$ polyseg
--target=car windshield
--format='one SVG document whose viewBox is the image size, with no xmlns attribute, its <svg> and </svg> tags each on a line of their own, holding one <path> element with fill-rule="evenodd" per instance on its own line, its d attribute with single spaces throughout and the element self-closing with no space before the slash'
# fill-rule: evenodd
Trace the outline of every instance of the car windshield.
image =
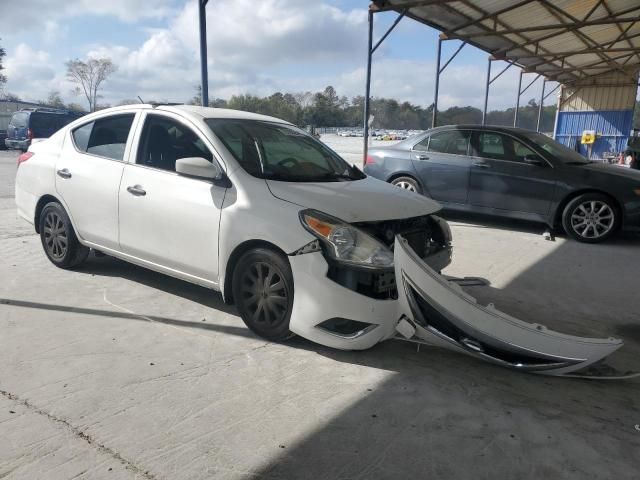
<svg viewBox="0 0 640 480">
<path fill-rule="evenodd" d="M 350 165 L 326 146 L 302 130 L 292 126 L 273 122 L 237 119 L 205 119 L 206 123 L 246 171 L 255 177 L 292 182 L 326 182 L 359 180 L 366 176 L 356 168 Z"/>
<path fill-rule="evenodd" d="M 588 164 L 590 161 L 577 152 L 540 133 L 528 133 L 523 135 L 529 140 L 542 149 L 550 156 L 559 162 L 566 164 Z"/>
</svg>

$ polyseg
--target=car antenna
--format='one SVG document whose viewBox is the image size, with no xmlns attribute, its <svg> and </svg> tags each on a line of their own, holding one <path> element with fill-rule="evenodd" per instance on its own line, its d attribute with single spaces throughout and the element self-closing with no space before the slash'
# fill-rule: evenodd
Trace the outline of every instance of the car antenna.
<svg viewBox="0 0 640 480">
<path fill-rule="evenodd" d="M 145 103 L 140 96 L 137 96 L 137 97 L 140 101 L 143 105 Z"/>
</svg>

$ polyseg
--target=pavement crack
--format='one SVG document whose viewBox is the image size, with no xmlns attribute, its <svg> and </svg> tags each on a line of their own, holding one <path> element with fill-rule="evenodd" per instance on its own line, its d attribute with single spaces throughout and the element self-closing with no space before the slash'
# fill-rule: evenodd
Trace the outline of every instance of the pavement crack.
<svg viewBox="0 0 640 480">
<path fill-rule="evenodd" d="M 99 442 L 87 433 L 72 424 L 66 419 L 56 416 L 37 407 L 27 400 L 21 398 L 16 395 L 0 389 L 0 395 L 10 400 L 17 402 L 32 412 L 45 417 L 56 424 L 61 425 L 71 432 L 75 437 L 79 438 L 99 451 L 108 455 L 122 464 L 126 468 L 142 478 L 149 480 L 156 480 L 157 477 L 132 461 L 125 458 L 119 453 L 111 448 Z"/>
</svg>

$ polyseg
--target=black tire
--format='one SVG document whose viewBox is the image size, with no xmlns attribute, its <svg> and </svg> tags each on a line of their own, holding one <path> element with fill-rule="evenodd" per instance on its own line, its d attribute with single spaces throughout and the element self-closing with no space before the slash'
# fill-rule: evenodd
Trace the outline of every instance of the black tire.
<svg viewBox="0 0 640 480">
<path fill-rule="evenodd" d="M 91 249 L 80 244 L 75 233 L 74 229 L 68 216 L 62 205 L 56 202 L 50 202 L 44 206 L 40 214 L 39 223 L 39 228 L 42 246 L 48 259 L 56 266 L 65 269 L 70 269 L 76 267 L 85 261 Z"/>
<path fill-rule="evenodd" d="M 571 200 L 566 206 L 562 215 L 562 224 L 565 231 L 570 237 L 580 242 L 589 243 L 598 243 L 606 240 L 618 229 L 621 215 L 614 201 L 608 196 L 597 193 L 585 193 Z"/>
<path fill-rule="evenodd" d="M 257 248 L 243 254 L 238 261 L 233 272 L 232 283 L 232 290 L 235 303 L 242 319 L 249 329 L 258 335 L 269 340 L 278 342 L 283 341 L 293 336 L 289 329 L 289 323 L 292 310 L 294 294 L 293 278 L 290 266 L 285 256 L 273 250 L 266 248 Z M 269 282 L 270 289 L 263 287 Z"/>
<path fill-rule="evenodd" d="M 408 176 L 401 176 L 393 179 L 390 183 L 393 185 L 406 190 L 412 191 L 419 194 L 422 194 L 422 190 L 417 180 L 412 177 Z"/>
</svg>

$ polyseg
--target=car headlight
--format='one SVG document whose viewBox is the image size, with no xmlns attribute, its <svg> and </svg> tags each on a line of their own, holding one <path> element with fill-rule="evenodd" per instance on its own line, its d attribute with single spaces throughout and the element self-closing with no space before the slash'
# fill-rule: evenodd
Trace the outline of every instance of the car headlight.
<svg viewBox="0 0 640 480">
<path fill-rule="evenodd" d="M 320 239 L 328 247 L 326 251 L 334 259 L 341 262 L 367 268 L 393 268 L 393 254 L 386 246 L 370 235 L 354 226 L 318 211 L 312 210 L 305 210 L 299 213 L 302 225 L 311 233 Z"/>
</svg>

